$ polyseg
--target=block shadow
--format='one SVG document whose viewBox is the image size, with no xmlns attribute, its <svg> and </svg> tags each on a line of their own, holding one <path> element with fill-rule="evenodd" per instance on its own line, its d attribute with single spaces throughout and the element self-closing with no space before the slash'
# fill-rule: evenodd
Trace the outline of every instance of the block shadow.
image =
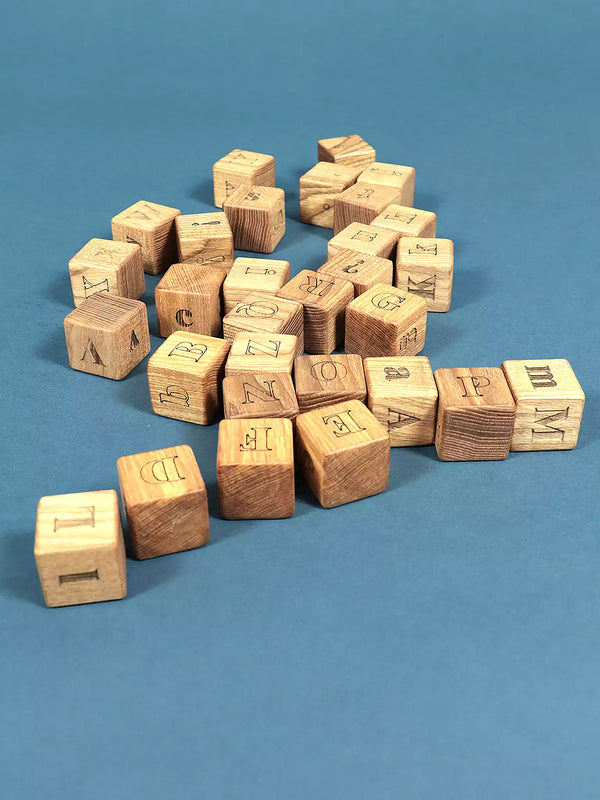
<svg viewBox="0 0 600 800">
<path fill-rule="evenodd" d="M 39 607 L 44 605 L 43 596 L 35 563 L 33 552 L 34 541 L 33 536 L 29 531 L 20 533 L 9 533 L 0 538 L 0 596 L 13 598 L 25 603 Z"/>
</svg>

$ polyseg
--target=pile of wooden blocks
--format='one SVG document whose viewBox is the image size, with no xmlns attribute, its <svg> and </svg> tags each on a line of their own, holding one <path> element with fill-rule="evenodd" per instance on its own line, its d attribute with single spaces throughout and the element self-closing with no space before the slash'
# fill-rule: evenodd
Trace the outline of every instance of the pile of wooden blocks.
<svg viewBox="0 0 600 800">
<path fill-rule="evenodd" d="M 285 518 L 294 515 L 296 466 L 322 506 L 330 508 L 382 492 L 388 485 L 391 447 L 434 445 L 442 461 L 507 459 L 509 451 L 569 449 L 576 445 L 585 396 L 566 359 L 530 359 L 504 362 L 501 367 L 444 368 L 433 372 L 427 357 L 417 355 L 425 345 L 428 312 L 448 312 L 452 295 L 453 242 L 436 236 L 436 214 L 414 208 L 415 169 L 376 161 L 375 150 L 358 135 L 319 141 L 318 163 L 300 178 L 300 220 L 334 230 L 323 266 L 291 275 L 288 261 L 256 257 L 235 257 L 234 249 L 271 254 L 285 233 L 285 192 L 275 186 L 274 157 L 237 149 L 214 164 L 214 203 L 223 211 L 183 215 L 177 209 L 141 200 L 112 219 L 113 240 L 92 239 L 69 262 L 75 307 L 64 322 L 70 364 L 74 369 L 122 380 L 151 351 L 143 274 L 164 274 L 154 291 L 160 334 L 165 339 L 148 361 L 149 400 L 156 414 L 208 426 L 225 413 L 219 428 L 217 471 L 221 516 L 227 519 Z M 118 498 L 111 490 L 41 498 L 38 511 L 35 552 L 47 605 L 55 606 L 119 598 L 126 594 L 125 559 Z M 191 448 L 184 445 L 120 458 L 117 471 L 134 554 L 143 559 L 203 546 L 210 539 L 206 489 Z"/>
</svg>

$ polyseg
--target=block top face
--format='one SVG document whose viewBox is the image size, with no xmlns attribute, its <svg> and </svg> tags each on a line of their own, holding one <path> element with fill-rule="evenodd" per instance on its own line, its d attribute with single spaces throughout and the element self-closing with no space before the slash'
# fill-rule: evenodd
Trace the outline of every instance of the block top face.
<svg viewBox="0 0 600 800">
<path fill-rule="evenodd" d="M 224 270 L 200 265 L 185 263 L 172 264 L 156 286 L 156 290 L 165 290 L 190 294 L 214 295 L 219 293 L 221 285 L 227 274 Z"/>
<path fill-rule="evenodd" d="M 305 306 L 320 308 L 327 310 L 337 307 L 344 298 L 351 299 L 354 295 L 353 285 L 350 281 L 330 275 L 311 270 L 302 270 L 289 281 L 277 292 L 277 296 L 300 302 Z"/>
<path fill-rule="evenodd" d="M 148 364 L 148 369 L 167 369 L 173 371 L 201 376 L 212 370 L 218 369 L 224 361 L 229 351 L 229 342 L 219 338 L 182 331 L 177 331 L 169 336 L 157 349 L 150 358 Z"/>
<path fill-rule="evenodd" d="M 436 370 L 434 374 L 436 383 L 438 387 L 440 407 L 457 409 L 469 407 L 514 409 L 515 405 L 512 394 L 503 373 L 502 369 L 495 367 L 480 367 L 478 368 L 445 368 Z"/>
<path fill-rule="evenodd" d="M 398 243 L 398 263 L 404 262 L 420 266 L 428 267 L 440 262 L 442 259 L 452 265 L 454 254 L 454 250 L 453 241 L 449 239 L 416 237 L 401 237 Z"/>
<path fill-rule="evenodd" d="M 282 320 L 289 319 L 302 310 L 302 305 L 295 301 L 261 292 L 250 292 L 243 301 L 237 303 L 235 307 L 224 316 L 224 322 L 242 321 L 245 325 L 252 324 L 261 330 L 268 332 L 274 328 L 278 328 Z"/>
<path fill-rule="evenodd" d="M 220 422 L 219 427 L 217 461 L 218 467 L 233 466 L 237 467 L 279 463 L 292 465 L 294 460 L 293 445 L 293 431 L 292 422 L 286 418 L 258 418 L 256 419 L 228 419 Z"/>
<path fill-rule="evenodd" d="M 116 331 L 131 323 L 142 309 L 146 314 L 146 305 L 140 301 L 103 293 L 95 293 L 85 300 L 65 318 L 65 323 L 72 323 L 94 328 L 99 330 Z"/>
<path fill-rule="evenodd" d="M 375 283 L 385 283 L 392 284 L 393 276 L 393 264 L 391 260 L 372 255 L 360 253 L 354 250 L 341 249 L 321 266 L 317 271 L 333 275 L 338 275 L 352 282 L 361 284 L 375 276 Z"/>
<path fill-rule="evenodd" d="M 215 163 L 215 167 L 230 167 L 237 173 L 242 173 L 246 172 L 250 176 L 258 169 L 262 169 L 274 165 L 275 161 L 274 156 L 240 149 L 234 149 Z"/>
<path fill-rule="evenodd" d="M 376 227 L 385 228 L 396 232 L 402 236 L 411 236 L 437 220 L 436 213 L 397 204 L 391 204 L 370 223 Z"/>
<path fill-rule="evenodd" d="M 226 286 L 235 286 L 235 288 L 243 288 L 246 283 L 251 287 L 258 279 L 266 292 L 275 292 L 282 286 L 281 279 L 289 279 L 290 265 L 288 261 L 272 259 L 248 257 L 236 257 L 226 280 Z"/>
<path fill-rule="evenodd" d="M 366 142 L 363 138 L 355 134 L 346 136 L 323 139 L 318 141 L 318 161 L 340 162 L 345 164 L 366 163 L 370 161 L 375 161 L 376 155 L 375 149 Z"/>
<path fill-rule="evenodd" d="M 341 393 L 346 396 L 352 392 L 357 400 L 366 397 L 365 377 L 362 357 L 356 354 L 335 354 L 331 355 L 303 355 L 296 358 L 294 366 L 297 396 L 329 396 Z"/>
<path fill-rule="evenodd" d="M 209 212 L 204 213 L 179 215 L 175 220 L 178 236 L 182 239 L 188 238 L 192 240 L 203 235 L 214 237 L 222 236 L 227 237 L 232 237 L 231 229 L 225 212 Z"/>
<path fill-rule="evenodd" d="M 329 244 L 333 247 L 355 250 L 378 256 L 382 253 L 389 254 L 395 246 L 398 238 L 395 232 L 381 227 L 375 227 L 371 224 L 364 224 L 357 222 L 353 222 L 330 239 Z"/>
<path fill-rule="evenodd" d="M 354 311 L 358 311 L 392 324 L 401 324 L 404 320 L 406 314 L 427 313 L 427 302 L 422 298 L 413 294 L 402 295 L 395 287 L 384 284 L 376 284 L 362 294 L 355 298 L 348 306 Z"/>
<path fill-rule="evenodd" d="M 205 492 L 205 485 L 192 450 L 186 445 L 172 447 L 118 458 L 117 465 L 124 504 L 129 508 L 149 502 L 172 499 L 194 491 Z"/>
<path fill-rule="evenodd" d="M 410 180 L 414 181 L 415 175 L 415 171 L 413 167 L 380 162 L 374 162 L 363 169 L 357 178 L 357 182 L 371 182 L 377 184 L 389 186 L 402 186 L 405 181 Z"/>
<path fill-rule="evenodd" d="M 38 503 L 36 527 L 35 550 L 36 556 L 46 553 L 69 552 L 99 547 L 114 547 L 120 534 L 120 514 L 117 493 L 113 490 L 104 490 L 42 497 Z"/>
<path fill-rule="evenodd" d="M 131 243 L 97 238 L 93 238 L 73 256 L 69 263 L 70 266 L 75 264 L 111 268 L 116 268 L 121 265 L 123 261 L 141 251 L 140 245 L 136 243 Z"/>
<path fill-rule="evenodd" d="M 530 400 L 571 399 L 585 401 L 585 394 L 569 362 L 565 359 L 531 359 L 529 360 L 510 360 L 503 362 L 502 367 L 507 380 L 516 400 Z"/>
<path fill-rule="evenodd" d="M 325 187 L 342 190 L 356 181 L 363 168 L 362 166 L 354 166 L 347 164 L 324 161 L 320 161 L 300 177 L 300 181 L 305 180 L 313 185 L 321 184 Z"/>
<path fill-rule="evenodd" d="M 240 207 L 265 211 L 271 210 L 274 206 L 285 202 L 285 195 L 284 190 L 276 187 L 270 187 L 242 184 L 235 189 L 227 198 L 223 204 L 223 208 Z"/>
<path fill-rule="evenodd" d="M 349 400 L 302 413 L 298 416 L 296 422 L 298 432 L 308 441 L 312 441 L 313 447 L 325 457 L 343 450 L 378 441 L 389 442 L 389 434 L 360 400 Z"/>
<path fill-rule="evenodd" d="M 391 205 L 398 202 L 401 198 L 402 194 L 398 187 L 379 184 L 370 183 L 366 182 L 358 182 L 345 189 L 336 199 L 336 203 L 340 203 L 349 204 L 378 211 Z"/>
<path fill-rule="evenodd" d="M 146 201 L 139 201 L 113 217 L 113 222 L 134 226 L 139 229 L 149 231 L 153 231 L 158 227 L 167 223 L 171 222 L 180 214 L 180 210 L 170 207 Z"/>
<path fill-rule="evenodd" d="M 373 395 L 382 397 L 407 396 L 421 397 L 426 396 L 437 397 L 438 392 L 429 359 L 421 356 L 405 357 L 369 357 L 364 360 L 364 367 L 368 392 Z"/>
</svg>

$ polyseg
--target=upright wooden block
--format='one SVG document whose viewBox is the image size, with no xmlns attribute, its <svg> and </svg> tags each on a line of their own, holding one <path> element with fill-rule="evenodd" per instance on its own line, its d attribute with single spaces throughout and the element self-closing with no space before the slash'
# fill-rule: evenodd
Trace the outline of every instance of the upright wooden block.
<svg viewBox="0 0 600 800">
<path fill-rule="evenodd" d="M 151 357 L 148 363 L 148 380 L 151 403 L 155 414 L 204 425 L 211 424 L 220 409 L 221 383 L 224 372 L 224 365 L 229 349 L 229 343 L 222 339 L 185 332 L 178 332 L 170 335 Z"/>
<path fill-rule="evenodd" d="M 273 156 L 245 150 L 235 149 L 216 162 L 213 167 L 214 195 L 214 205 L 220 208 L 224 202 L 235 190 L 240 184 L 253 185 L 259 185 L 271 187 L 275 187 L 275 160 Z"/>
<path fill-rule="evenodd" d="M 42 497 L 38 503 L 34 553 L 46 606 L 55 607 L 119 599 L 126 597 L 126 560 L 118 498 L 115 490 L 106 490 Z"/>
<path fill-rule="evenodd" d="M 347 280 L 309 270 L 302 270 L 277 292 L 278 297 L 300 302 L 304 310 L 304 348 L 306 352 L 316 354 L 330 353 L 343 341 L 345 312 L 346 307 L 354 297 L 354 288 L 352 283 Z"/>
<path fill-rule="evenodd" d="M 330 239 L 327 246 L 328 260 L 332 258 L 343 250 L 350 250 L 368 255 L 386 259 L 390 258 L 396 247 L 398 237 L 396 233 L 390 230 L 375 227 L 358 223 L 352 223 Z"/>
<path fill-rule="evenodd" d="M 220 422 L 217 455 L 217 474 L 221 514 L 226 519 L 274 519 L 292 517 L 295 508 L 293 430 L 291 420 L 282 418 L 264 418 L 260 419 L 227 419 Z"/>
<path fill-rule="evenodd" d="M 366 358 L 364 364 L 368 395 L 367 405 L 374 415 L 388 431 L 392 447 L 424 445 L 428 445 L 434 442 L 438 397 L 438 391 L 428 357 L 398 357 Z"/>
<path fill-rule="evenodd" d="M 364 358 L 382 356 L 415 355 L 422 350 L 425 342 L 427 319 L 427 304 L 423 299 L 415 295 L 401 295 L 398 290 L 384 284 L 376 284 L 351 302 L 346 311 L 346 327 L 345 350 L 349 353 L 357 353 Z"/>
<path fill-rule="evenodd" d="M 435 213 L 396 204 L 392 204 L 375 217 L 371 223 L 373 227 L 380 228 L 395 233 L 396 240 L 406 236 L 412 237 L 429 238 L 435 237 L 437 217 Z"/>
<path fill-rule="evenodd" d="M 285 233 L 285 201 L 284 190 L 277 188 L 251 186 L 243 184 L 233 191 L 223 204 L 223 209 L 227 216 L 233 234 L 234 246 L 238 249 L 256 252 L 271 253 L 275 248 Z"/>
<path fill-rule="evenodd" d="M 300 222 L 333 229 L 334 205 L 335 198 L 346 189 L 355 183 L 363 167 L 331 163 L 326 161 L 320 161 L 299 179 Z"/>
<path fill-rule="evenodd" d="M 309 485 L 321 505 L 328 508 L 334 507 L 382 492 L 387 488 L 389 476 L 390 442 L 388 434 L 363 403 L 357 400 L 351 400 L 300 414 L 296 422 L 296 450 L 299 464 Z"/>
<path fill-rule="evenodd" d="M 230 375 L 223 380 L 223 394 L 224 414 L 226 419 L 286 418 L 295 419 L 298 414 L 298 403 L 293 382 L 289 373 L 285 372 L 261 372 L 263 373 Z"/>
<path fill-rule="evenodd" d="M 348 136 L 336 137 L 324 139 L 318 141 L 318 161 L 333 162 L 338 164 L 349 165 L 365 166 L 376 160 L 376 150 L 371 146 L 361 137 L 357 135 L 350 135 Z"/>
<path fill-rule="evenodd" d="M 357 182 L 365 182 L 373 184 L 377 184 L 398 188 L 401 192 L 401 197 L 399 204 L 403 206 L 413 206 L 414 201 L 415 171 L 412 167 L 380 162 L 375 162 L 366 167 L 357 178 Z"/>
<path fill-rule="evenodd" d="M 225 376 L 279 372 L 291 374 L 295 358 L 299 348 L 298 337 L 293 335 L 262 333 L 252 333 L 240 332 L 235 335 L 231 345 L 230 353 L 225 366 Z"/>
<path fill-rule="evenodd" d="M 426 299 L 428 311 L 445 312 L 449 310 L 451 299 L 454 258 L 453 241 L 448 239 L 411 237 L 404 236 L 398 241 L 395 284 L 403 293 L 416 294 Z"/>
<path fill-rule="evenodd" d="M 303 333 L 303 307 L 300 303 L 264 293 L 258 292 L 253 292 L 246 296 L 245 300 L 237 304 L 223 319 L 223 337 L 231 341 L 240 332 L 289 334 L 297 337 L 297 354 L 301 354 L 304 348 Z"/>
<path fill-rule="evenodd" d="M 362 358 L 354 354 L 336 354 L 323 356 L 317 355 L 301 355 L 295 360 L 294 373 L 299 412 L 303 413 L 317 408 L 357 399 L 363 403 L 366 398 L 366 386 Z"/>
<path fill-rule="evenodd" d="M 390 205 L 398 203 L 402 197 L 402 190 L 395 187 L 360 182 L 351 186 L 336 197 L 334 203 L 334 233 L 338 234 L 351 223 L 369 224 Z"/>
<path fill-rule="evenodd" d="M 259 291 L 274 295 L 290 278 L 290 265 L 288 261 L 270 259 L 237 257 L 223 285 L 223 294 L 225 314 L 233 309 L 238 302 L 242 302 L 252 291 Z"/>
<path fill-rule="evenodd" d="M 136 300 L 143 295 L 145 288 L 145 281 L 141 247 L 136 244 L 93 238 L 69 261 L 69 267 L 74 303 L 76 307 L 94 293 L 110 293 Z"/>
<path fill-rule="evenodd" d="M 317 271 L 350 281 L 354 287 L 354 295 L 358 296 L 375 284 L 380 283 L 391 285 L 393 281 L 393 263 L 388 259 L 362 254 L 356 251 L 343 249 L 338 251 L 336 255 L 326 261 Z"/>
<path fill-rule="evenodd" d="M 165 338 L 175 331 L 184 330 L 193 333 L 219 337 L 221 330 L 221 299 L 220 290 L 226 275 L 225 271 L 208 266 L 199 266 L 192 264 L 174 264 L 167 271 L 156 287 L 155 298 L 160 335 Z"/>
<path fill-rule="evenodd" d="M 64 318 L 65 336 L 71 368 L 81 371 L 117 380 L 123 379 L 150 351 L 150 341 L 146 306 L 143 302 L 110 294 L 95 293 Z"/>
<path fill-rule="evenodd" d="M 122 499 L 127 518 L 133 551 L 136 558 L 145 559 L 201 547 L 207 543 L 210 537 L 207 495 L 204 482 L 191 448 L 187 444 L 118 458 L 117 465 Z"/>
<path fill-rule="evenodd" d="M 232 267 L 234 260 L 233 235 L 227 217 L 224 212 L 205 213 L 180 215 L 175 219 L 179 259 L 183 263 L 191 263 L 208 267 L 216 267 L 227 272 Z"/>
<path fill-rule="evenodd" d="M 177 260 L 177 248 L 175 224 L 175 219 L 181 212 L 177 209 L 154 203 L 143 201 L 139 201 L 112 218 L 112 235 L 114 240 L 138 244 L 141 246 L 145 272 L 154 275 L 164 271 L 169 266 Z"/>
<path fill-rule="evenodd" d="M 585 399 L 584 393 L 568 361 L 564 359 L 505 360 L 502 367 L 516 404 L 516 419 L 511 442 L 511 451 L 565 450 L 574 448 L 577 443 Z"/>
<path fill-rule="evenodd" d="M 434 374 L 439 393 L 438 414 L 436 429 L 435 443 L 439 458 L 444 461 L 503 460 L 508 456 L 515 421 L 516 409 L 512 395 L 501 368 L 437 369 Z"/>
</svg>

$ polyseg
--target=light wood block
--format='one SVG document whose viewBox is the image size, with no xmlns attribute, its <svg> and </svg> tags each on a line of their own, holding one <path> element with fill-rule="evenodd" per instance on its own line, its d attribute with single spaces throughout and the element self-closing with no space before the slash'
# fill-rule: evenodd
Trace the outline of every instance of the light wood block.
<svg viewBox="0 0 600 800">
<path fill-rule="evenodd" d="M 434 374 L 439 393 L 438 412 L 435 441 L 438 456 L 442 461 L 502 460 L 508 457 L 515 420 L 516 407 L 509 387 L 501 369 L 495 367 L 485 368 L 437 369 Z"/>
<path fill-rule="evenodd" d="M 211 424 L 220 409 L 221 394 L 220 389 L 224 371 L 224 366 L 229 350 L 229 343 L 222 339 L 186 332 L 178 332 L 170 335 L 162 345 L 153 353 L 148 363 L 148 380 L 151 404 L 154 412 L 159 415 L 204 425 Z"/>
<path fill-rule="evenodd" d="M 301 355 L 295 361 L 294 374 L 299 411 L 303 413 L 318 408 L 352 400 L 366 401 L 367 393 L 362 358 L 354 354 L 336 354 L 327 356 L 315 355 Z"/>
<path fill-rule="evenodd" d="M 290 374 L 286 372 L 264 372 L 255 374 L 230 375 L 223 380 L 223 396 L 224 414 L 226 419 L 286 418 L 295 419 L 298 414 L 298 402 L 293 382 Z"/>
<path fill-rule="evenodd" d="M 181 263 L 191 263 L 207 267 L 215 267 L 228 272 L 234 263 L 233 235 L 227 217 L 224 212 L 212 212 L 208 213 L 179 215 L 175 220 L 179 258 Z"/>
<path fill-rule="evenodd" d="M 220 422 L 217 455 L 217 475 L 221 515 L 226 519 L 274 519 L 292 517 L 295 509 L 293 429 L 290 419 L 280 418 L 264 418 L 260 419 L 227 419 Z"/>
<path fill-rule="evenodd" d="M 161 273 L 177 260 L 177 248 L 175 224 L 175 219 L 181 212 L 177 209 L 146 201 L 140 201 L 114 216 L 111 222 L 113 240 L 138 244 L 141 248 L 145 272 L 153 275 Z"/>
<path fill-rule="evenodd" d="M 236 375 L 279 372 L 291 374 L 295 358 L 299 349 L 298 336 L 283 334 L 255 333 L 240 332 L 234 337 L 225 367 L 225 376 Z"/>
<path fill-rule="evenodd" d="M 250 186 L 246 184 L 242 184 L 232 192 L 223 204 L 223 209 L 227 216 L 233 235 L 234 245 L 237 249 L 271 254 L 285 233 L 285 198 L 284 191 L 278 188 Z"/>
<path fill-rule="evenodd" d="M 74 369 L 116 380 L 121 380 L 150 353 L 150 340 L 146 305 L 140 301 L 103 293 L 95 293 L 64 318 L 64 327 L 70 367 Z"/>
<path fill-rule="evenodd" d="M 274 156 L 245 150 L 235 149 L 217 161 L 213 167 L 214 197 L 214 205 L 220 208 L 224 202 L 235 190 L 241 184 L 274 187 L 276 170 Z"/>
<path fill-rule="evenodd" d="M 145 281 L 141 247 L 136 244 L 93 238 L 69 261 L 69 267 L 74 303 L 76 307 L 94 293 L 110 293 L 137 300 L 143 295 L 145 288 Z"/>
<path fill-rule="evenodd" d="M 194 455 L 189 445 L 182 445 L 118 458 L 117 465 L 122 499 L 127 518 L 133 551 L 136 558 L 145 559 L 201 547 L 209 541 L 210 531 L 206 488 Z"/>
<path fill-rule="evenodd" d="M 426 299 L 428 311 L 437 312 L 446 312 L 450 309 L 453 276 L 454 256 L 453 241 L 448 239 L 411 237 L 404 236 L 398 241 L 395 284 L 401 292 L 415 294 Z"/>
<path fill-rule="evenodd" d="M 324 139 L 318 141 L 318 161 L 332 162 L 345 165 L 355 165 L 359 166 L 366 165 L 376 160 L 376 150 L 371 146 L 361 137 L 357 135 L 350 135 L 348 136 L 336 137 Z"/>
<path fill-rule="evenodd" d="M 42 497 L 38 503 L 34 553 L 46 606 L 56 607 L 120 599 L 126 597 L 126 558 L 117 493 L 113 489 Z"/>
<path fill-rule="evenodd" d="M 330 239 L 327 246 L 327 256 L 330 260 L 342 250 L 349 250 L 386 259 L 390 258 L 395 250 L 398 238 L 396 233 L 390 230 L 357 223 L 352 223 Z"/>
<path fill-rule="evenodd" d="M 297 355 L 301 354 L 304 348 L 303 331 L 303 306 L 298 302 L 259 292 L 253 292 L 246 296 L 245 300 L 237 304 L 223 319 L 223 336 L 231 342 L 239 332 L 265 333 L 272 334 L 289 334 L 297 337 Z"/>
<path fill-rule="evenodd" d="M 434 442 L 438 399 L 438 391 L 428 357 L 389 357 L 365 359 L 364 364 L 368 395 L 367 405 L 374 415 L 388 431 L 392 447 L 428 445 Z"/>
<path fill-rule="evenodd" d="M 341 249 L 316 271 L 351 281 L 354 287 L 354 295 L 358 296 L 377 283 L 392 284 L 394 270 L 392 260 L 359 253 L 355 251 Z"/>
<path fill-rule="evenodd" d="M 399 165 L 381 162 L 375 162 L 366 167 L 357 178 L 357 182 L 364 182 L 386 186 L 395 187 L 401 191 L 401 198 L 398 203 L 403 206 L 414 206 L 415 171 L 413 167 Z"/>
<path fill-rule="evenodd" d="M 167 271 L 156 287 L 155 298 L 160 335 L 165 338 L 174 332 L 180 330 L 212 336 L 219 336 L 221 332 L 221 287 L 226 275 L 225 271 L 213 267 L 190 264 L 174 264 Z"/>
<path fill-rule="evenodd" d="M 390 205 L 399 203 L 402 196 L 402 190 L 398 188 L 362 182 L 351 186 L 336 197 L 334 203 L 334 234 L 338 234 L 351 223 L 369 224 L 379 216 Z"/>
<path fill-rule="evenodd" d="M 243 301 L 248 294 L 254 291 L 259 291 L 274 295 L 290 278 L 290 266 L 289 261 L 259 258 L 237 257 L 223 285 L 223 296 L 225 313 L 229 312 L 239 302 Z"/>
<path fill-rule="evenodd" d="M 296 423 L 296 446 L 297 460 L 310 487 L 322 506 L 331 508 L 382 492 L 387 488 L 389 476 L 390 442 L 388 434 L 363 403 L 357 400 L 352 400 L 299 414 Z"/>
<path fill-rule="evenodd" d="M 406 236 L 412 237 L 429 238 L 435 237 L 437 217 L 434 212 L 417 209 L 396 204 L 391 204 L 372 221 L 371 226 L 393 232 L 396 236 L 396 240 Z"/>
<path fill-rule="evenodd" d="M 569 362 L 564 359 L 505 360 L 502 367 L 516 404 L 516 419 L 511 442 L 511 451 L 565 450 L 574 448 L 577 443 L 585 400 L 585 396 Z"/>
<path fill-rule="evenodd" d="M 299 179 L 300 221 L 304 223 L 333 229 L 334 202 L 335 198 L 346 189 L 355 183 L 363 167 L 331 163 L 326 161 L 320 161 Z"/>
</svg>

